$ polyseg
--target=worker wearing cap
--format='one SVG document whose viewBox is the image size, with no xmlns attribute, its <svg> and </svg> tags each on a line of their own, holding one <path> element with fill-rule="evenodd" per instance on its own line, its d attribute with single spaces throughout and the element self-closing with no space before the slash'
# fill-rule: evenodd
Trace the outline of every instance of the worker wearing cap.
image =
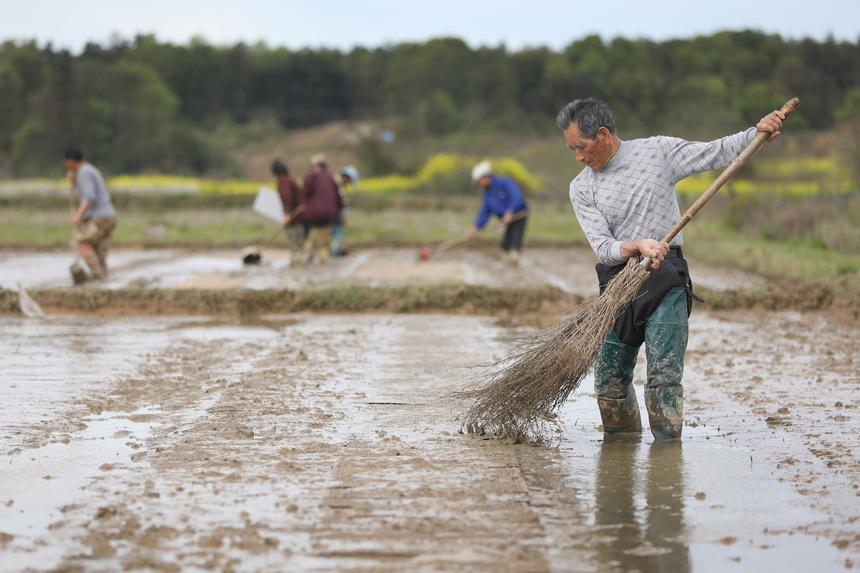
<svg viewBox="0 0 860 573">
<path fill-rule="evenodd" d="M 336 177 L 342 205 L 338 211 L 336 220 L 332 228 L 331 255 L 334 257 L 346 255 L 346 249 L 344 244 L 345 236 L 344 229 L 346 222 L 346 210 L 348 205 L 347 192 L 348 191 L 358 186 L 359 173 L 356 167 L 349 165 L 340 170 Z"/>
<path fill-rule="evenodd" d="M 509 178 L 493 174 L 490 162 L 484 161 L 474 166 L 471 175 L 472 180 L 476 187 L 483 190 L 483 198 L 477 217 L 466 233 L 466 238 L 470 239 L 474 237 L 483 229 L 490 217 L 494 215 L 500 218 L 506 227 L 501 246 L 505 258 L 513 263 L 518 263 L 524 237 L 528 212 L 528 208 L 521 191 L 516 182 Z"/>
</svg>

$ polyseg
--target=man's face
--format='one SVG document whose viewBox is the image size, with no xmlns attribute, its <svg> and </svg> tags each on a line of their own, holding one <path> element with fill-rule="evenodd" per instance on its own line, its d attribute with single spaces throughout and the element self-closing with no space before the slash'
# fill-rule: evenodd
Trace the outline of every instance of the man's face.
<svg viewBox="0 0 860 573">
<path fill-rule="evenodd" d="M 78 163 L 70 159 L 64 157 L 63 162 L 63 163 L 66 169 L 73 172 L 77 171 L 78 165 Z"/>
<path fill-rule="evenodd" d="M 479 189 L 485 189 L 489 187 L 491 183 L 491 179 L 490 176 L 484 176 L 480 178 L 477 180 L 476 185 Z"/>
<path fill-rule="evenodd" d="M 601 127 L 594 138 L 587 138 L 580 131 L 576 123 L 571 123 L 563 132 L 564 138 L 567 145 L 575 154 L 577 160 L 596 171 L 602 168 L 610 158 L 612 154 L 612 135 L 606 127 Z"/>
</svg>

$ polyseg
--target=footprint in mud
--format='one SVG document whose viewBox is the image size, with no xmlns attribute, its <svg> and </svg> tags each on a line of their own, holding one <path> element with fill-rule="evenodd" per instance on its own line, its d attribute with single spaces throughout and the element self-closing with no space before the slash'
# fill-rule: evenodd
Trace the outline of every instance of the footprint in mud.
<svg viewBox="0 0 860 573">
<path fill-rule="evenodd" d="M 784 416 L 772 415 L 765 418 L 766 424 L 770 427 L 780 427 L 791 426 L 792 424 L 790 419 Z"/>
</svg>

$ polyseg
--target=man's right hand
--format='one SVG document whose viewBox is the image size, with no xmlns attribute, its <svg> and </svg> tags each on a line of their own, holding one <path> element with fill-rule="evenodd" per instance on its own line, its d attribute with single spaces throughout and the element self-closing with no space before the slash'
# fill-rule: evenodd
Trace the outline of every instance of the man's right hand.
<svg viewBox="0 0 860 573">
<path fill-rule="evenodd" d="M 465 241 L 466 240 L 470 240 L 477 236 L 479 232 L 479 230 L 475 225 L 471 225 L 466 232 L 464 236 Z"/>
<path fill-rule="evenodd" d="M 661 263 L 669 251 L 669 243 L 663 242 L 652 239 L 640 239 L 633 241 L 626 241 L 621 244 L 621 253 L 624 258 L 630 258 L 637 255 L 652 258 L 651 268 L 655 269 L 659 269 Z"/>
<path fill-rule="evenodd" d="M 771 142 L 779 136 L 783 121 L 785 118 L 785 113 L 780 110 L 775 110 L 761 119 L 756 126 L 757 132 L 769 133 L 768 141 Z"/>
</svg>

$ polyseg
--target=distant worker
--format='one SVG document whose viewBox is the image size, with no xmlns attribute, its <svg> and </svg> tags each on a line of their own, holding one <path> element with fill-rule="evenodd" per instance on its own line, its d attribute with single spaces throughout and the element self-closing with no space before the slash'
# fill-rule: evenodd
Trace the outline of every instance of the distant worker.
<svg viewBox="0 0 860 573">
<path fill-rule="evenodd" d="M 276 180 L 277 190 L 282 202 L 284 215 L 283 220 L 288 247 L 291 253 L 296 254 L 301 251 L 307 232 L 303 219 L 306 207 L 304 194 L 299 186 L 291 176 L 287 166 L 283 161 L 276 159 L 271 166 L 272 173 Z"/>
<path fill-rule="evenodd" d="M 344 229 L 346 222 L 346 210 L 348 206 L 348 192 L 358 185 L 359 173 L 356 167 L 349 165 L 340 170 L 338 174 L 338 186 L 341 198 L 342 207 L 338 211 L 337 217 L 332 229 L 331 255 L 335 257 L 340 256 L 344 256 L 346 252 L 344 241 Z"/>
<path fill-rule="evenodd" d="M 501 245 L 504 257 L 515 265 L 519 260 L 525 233 L 528 209 L 522 193 L 516 182 L 509 178 L 493 174 L 490 162 L 484 161 L 474 166 L 471 174 L 471 178 L 476 187 L 483 190 L 483 198 L 477 217 L 466 233 L 466 238 L 470 239 L 476 236 L 485 226 L 491 215 L 499 217 L 506 226 Z"/>
<path fill-rule="evenodd" d="M 335 179 L 329 171 L 326 157 L 319 152 L 311 158 L 311 170 L 305 177 L 303 187 L 306 203 L 304 220 L 310 228 L 303 247 L 307 263 L 315 258 L 321 263 L 327 262 L 330 256 L 331 246 L 332 226 L 337 218 L 338 211 L 344 207 Z"/>
<path fill-rule="evenodd" d="M 83 152 L 79 147 L 71 146 L 64 151 L 64 164 L 67 169 L 67 176 L 78 196 L 77 210 L 73 213 L 71 223 L 76 232 L 76 237 L 78 253 L 90 268 L 92 278 L 98 279 L 106 277 L 108 272 L 107 257 L 111 237 L 117 225 L 116 213 L 103 177 L 99 170 L 89 162 L 85 161 Z"/>
</svg>

